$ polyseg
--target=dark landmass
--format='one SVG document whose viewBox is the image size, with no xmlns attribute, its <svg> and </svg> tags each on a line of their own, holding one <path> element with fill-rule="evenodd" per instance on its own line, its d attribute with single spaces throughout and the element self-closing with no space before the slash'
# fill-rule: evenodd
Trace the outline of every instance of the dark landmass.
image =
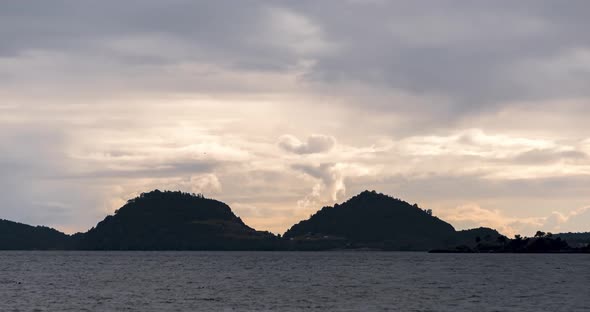
<svg viewBox="0 0 590 312">
<path fill-rule="evenodd" d="M 373 192 L 366 191 L 339 205 L 323 208 L 307 220 L 300 222 L 292 227 L 284 234 L 284 238 L 290 240 L 292 249 L 359 248 L 386 250 L 426 250 L 446 246 L 455 241 L 456 231 L 451 225 L 431 215 L 429 211 L 395 198 Z"/>
<path fill-rule="evenodd" d="M 0 250 L 32 250 L 69 249 L 73 246 L 70 245 L 71 237 L 54 229 L 42 226 L 32 226 L 20 223 L 0 219 Z"/>
<path fill-rule="evenodd" d="M 388 250 L 453 252 L 590 252 L 590 246 L 587 242 L 588 233 L 547 234 L 540 231 L 534 238 L 521 238 L 509 239 L 492 229 L 485 228 L 457 231 L 449 224 L 439 218 L 432 216 L 432 212 L 398 199 L 374 192 L 366 191 L 339 205 L 323 208 L 308 219 L 293 226 L 281 237 L 268 232 L 257 231 L 249 227 L 224 203 L 195 194 L 155 190 L 130 200 L 113 215 L 107 217 L 87 232 L 68 235 L 47 227 L 40 226 L 36 227 L 0 219 L 0 250 L 340 250 L 344 249 L 367 250 Z M 567 245 L 570 238 L 575 245 Z"/>
<path fill-rule="evenodd" d="M 269 232 L 259 232 L 245 225 L 241 219 L 235 215 L 227 205 L 221 202 L 198 195 L 184 193 L 155 190 L 130 200 L 113 215 L 107 217 L 87 232 L 68 235 L 46 227 L 35 227 L 8 221 L 0 221 L 0 250 L 276 250 L 280 244 L 278 237 Z"/>
<path fill-rule="evenodd" d="M 278 238 L 268 232 L 259 232 L 245 225 L 241 219 L 235 215 L 227 205 L 221 202 L 201 196 L 178 192 L 162 192 L 157 190 L 143 195 L 129 201 L 112 216 L 107 217 L 82 236 L 77 247 L 81 249 L 117 250 L 255 250 L 276 249 Z"/>
<path fill-rule="evenodd" d="M 476 245 L 473 247 L 465 245 L 459 245 L 453 248 L 447 249 L 436 249 L 429 251 L 433 253 L 586 253 L 590 252 L 590 245 L 588 244 L 578 247 L 573 247 L 569 245 L 567 241 L 563 239 L 558 235 L 538 231 L 534 237 L 523 237 L 517 234 L 514 239 L 510 239 L 504 236 L 499 236 L 494 242 L 493 240 L 483 241 L 478 237 L 476 241 Z"/>
<path fill-rule="evenodd" d="M 480 228 L 458 231 L 456 234 L 456 240 L 452 242 L 452 246 L 465 246 L 470 248 L 474 248 L 478 246 L 493 244 L 503 237 L 500 233 L 493 229 L 481 227 Z"/>
<path fill-rule="evenodd" d="M 563 240 L 567 241 L 570 246 L 579 248 L 590 245 L 590 232 L 586 232 L 584 233 L 564 233 L 554 234 L 554 236 L 562 239 Z"/>
</svg>

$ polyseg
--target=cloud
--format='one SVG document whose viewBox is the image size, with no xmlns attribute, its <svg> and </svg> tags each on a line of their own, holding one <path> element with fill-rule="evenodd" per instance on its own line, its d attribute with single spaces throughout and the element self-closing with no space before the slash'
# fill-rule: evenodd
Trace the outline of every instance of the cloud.
<svg viewBox="0 0 590 312">
<path fill-rule="evenodd" d="M 205 173 L 207 174 L 193 175 L 183 178 L 179 178 L 159 179 L 151 185 L 144 188 L 149 189 L 155 189 L 157 188 L 169 190 L 179 190 L 191 193 L 202 194 L 208 197 L 220 194 L 222 191 L 222 185 L 218 177 L 214 174 L 210 173 Z"/>
<path fill-rule="evenodd" d="M 312 203 L 314 199 L 321 200 L 324 194 L 328 194 L 328 200 L 335 201 L 346 193 L 346 187 L 344 181 L 344 177 L 341 166 L 337 164 L 323 163 L 318 166 L 302 165 L 294 165 L 293 168 L 319 180 L 319 183 L 314 185 L 312 192 L 301 202 L 299 204 L 304 206 L 308 206 Z"/>
<path fill-rule="evenodd" d="M 574 231 L 583 232 L 587 231 L 587 221 L 590 216 L 590 207 L 583 207 L 578 209 L 572 210 L 564 213 L 556 211 L 553 211 L 550 216 L 546 218 L 544 228 L 547 231 L 558 232 L 569 231 L 576 232 Z"/>
<path fill-rule="evenodd" d="M 438 214 L 442 219 L 447 221 L 462 229 L 480 227 L 489 227 L 495 229 L 504 235 L 511 236 L 518 234 L 531 232 L 535 228 L 543 228 L 544 220 L 540 218 L 518 218 L 510 217 L 497 210 L 490 210 L 482 208 L 476 204 L 465 204 L 446 211 L 442 211 Z"/>
<path fill-rule="evenodd" d="M 505 135 L 491 135 L 480 129 L 464 129 L 447 136 L 418 136 L 405 139 L 402 143 L 404 148 L 407 152 L 417 156 L 454 154 L 468 156 L 477 156 L 489 158 L 505 158 L 517 154 L 530 151 L 536 149 L 547 149 L 554 148 L 556 143 L 546 139 L 535 139 Z"/>
<path fill-rule="evenodd" d="M 582 151 L 572 150 L 557 151 L 553 150 L 544 149 L 535 149 L 523 153 L 515 157 L 512 161 L 520 163 L 530 164 L 541 163 L 549 163 L 556 162 L 561 160 L 574 161 L 584 161 L 588 159 L 588 155 Z"/>
<path fill-rule="evenodd" d="M 281 48 L 285 48 L 299 55 L 308 56 L 319 55 L 324 54 L 335 48 L 331 43 L 327 42 L 319 25 L 310 20 L 310 18 L 291 9 L 274 7 L 267 9 L 268 16 L 267 39 L 271 44 Z"/>
<path fill-rule="evenodd" d="M 193 193 L 212 194 L 220 193 L 222 190 L 222 186 L 219 180 L 216 175 L 212 174 L 206 174 L 208 175 L 196 176 L 191 176 L 190 181 L 191 189 Z"/>
<path fill-rule="evenodd" d="M 190 84 L 191 79 L 208 76 L 208 68 L 224 68 L 234 72 L 267 72 L 284 73 L 303 61 L 315 64 L 302 78 L 308 83 L 372 86 L 375 92 L 384 93 L 392 89 L 419 96 L 439 96 L 451 99 L 448 103 L 418 103 L 423 114 L 433 113 L 440 118 L 500 109 L 510 101 L 567 97 L 585 97 L 589 95 L 582 81 L 587 80 L 588 48 L 590 41 L 582 32 L 588 21 L 582 13 L 588 9 L 588 4 L 577 1 L 556 11 L 551 3 L 545 2 L 528 5 L 521 3 L 497 5 L 474 3 L 457 9 L 446 0 L 437 3 L 361 2 L 336 2 L 332 1 L 284 3 L 280 6 L 253 0 L 237 4 L 224 1 L 208 4 L 179 1 L 150 1 L 137 5 L 106 1 L 88 6 L 65 0 L 44 4 L 25 0 L 15 4 L 2 4 L 1 27 L 14 30 L 2 35 L 1 55 L 20 67 L 9 66 L 3 71 L 13 84 L 30 85 L 33 77 L 20 70 L 36 61 L 26 55 L 45 55 L 48 65 L 56 58 L 60 67 L 36 67 L 40 83 L 54 81 L 53 73 L 60 73 L 60 79 L 87 81 L 86 88 L 96 87 L 96 78 L 103 77 L 102 81 L 118 81 L 117 77 L 135 77 L 125 80 L 127 89 L 145 90 L 146 82 L 153 81 L 149 87 L 171 90 L 180 84 L 186 90 L 196 90 L 208 85 L 207 80 Z M 361 105 L 391 112 L 416 105 L 416 103 L 377 103 L 368 100 Z M 180 79 L 167 83 L 170 71 L 182 76 L 190 66 L 201 68 Z M 229 92 L 237 86 L 221 82 L 217 87 Z M 439 105 L 448 106 L 445 110 L 438 110 Z M 32 26 L 28 20 L 38 21 Z M 229 19 L 233 23 L 219 23 Z"/>
<path fill-rule="evenodd" d="M 291 166 L 295 171 L 303 173 L 307 176 L 313 178 L 314 183 L 310 193 L 297 201 L 298 207 L 308 209 L 328 204 L 333 204 L 339 200 L 344 199 L 347 194 L 347 181 L 369 176 L 376 174 L 372 168 L 364 165 L 352 162 L 342 163 L 320 163 L 319 165 L 307 164 L 295 164 Z"/>
<path fill-rule="evenodd" d="M 504 235 L 512 236 L 516 234 L 531 235 L 539 230 L 556 233 L 563 232 L 564 227 L 571 229 L 577 218 L 590 212 L 590 207 L 585 207 L 565 213 L 553 211 L 547 216 L 539 217 L 518 218 L 509 216 L 498 210 L 492 210 L 483 208 L 476 204 L 466 204 L 447 210 L 441 211 L 441 216 L 444 220 L 448 221 L 461 228 L 488 227 L 494 228 Z M 577 231 L 584 231 L 584 227 L 575 226 Z"/>
<path fill-rule="evenodd" d="M 301 142 L 300 140 L 293 136 L 289 135 L 284 135 L 280 137 L 278 144 L 279 147 L 286 151 L 297 154 L 311 154 L 327 152 L 331 150 L 336 145 L 336 141 L 334 137 L 323 135 L 313 135 L 309 136 L 305 142 Z"/>
<path fill-rule="evenodd" d="M 135 194 L 154 188 L 175 188 L 212 193 L 221 199 L 258 212 L 249 214 L 253 225 L 281 232 L 304 214 L 365 189 L 373 189 L 444 210 L 469 202 L 480 203 L 496 218 L 519 216 L 529 223 L 508 222 L 513 231 L 535 225 L 539 218 L 550 218 L 563 229 L 576 228 L 590 219 L 583 213 L 563 221 L 575 207 L 587 206 L 587 188 L 590 175 L 590 133 L 586 124 L 590 108 L 589 69 L 588 1 L 572 1 L 563 7 L 546 0 L 497 3 L 472 2 L 458 7 L 450 1 L 322 1 L 272 2 L 255 0 L 206 2 L 146 0 L 136 4 L 106 0 L 90 4 L 72 0 L 40 1 L 23 0 L 0 3 L 0 28 L 12 30 L 0 33 L 0 182 L 3 201 L 1 217 L 83 230 Z"/>
</svg>

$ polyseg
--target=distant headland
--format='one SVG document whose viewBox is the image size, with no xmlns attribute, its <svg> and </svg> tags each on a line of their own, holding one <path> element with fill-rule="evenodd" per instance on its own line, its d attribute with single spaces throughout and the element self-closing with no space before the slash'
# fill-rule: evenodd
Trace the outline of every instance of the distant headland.
<svg viewBox="0 0 590 312">
<path fill-rule="evenodd" d="M 269 232 L 257 231 L 246 225 L 225 203 L 199 195 L 180 192 L 154 190 L 130 200 L 113 215 L 108 216 L 87 232 L 68 235 L 44 226 L 32 226 L 0 219 L 0 250 L 270 250 L 349 250 L 418 251 L 476 253 L 573 253 L 590 252 L 590 233 L 555 234 L 539 232 L 532 238 L 517 236 L 511 239 L 490 228 L 485 228 L 457 231 L 448 223 L 432 215 L 432 211 L 374 191 L 365 191 L 343 203 L 323 208 L 309 218 L 294 225 L 281 236 Z"/>
</svg>

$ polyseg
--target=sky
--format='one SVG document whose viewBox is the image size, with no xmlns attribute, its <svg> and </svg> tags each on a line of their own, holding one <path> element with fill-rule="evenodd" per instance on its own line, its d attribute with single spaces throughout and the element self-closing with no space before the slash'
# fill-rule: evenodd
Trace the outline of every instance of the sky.
<svg viewBox="0 0 590 312">
<path fill-rule="evenodd" d="M 150 0 L 124 1 L 55 0 L 51 1 L 9 0 L 0 3 L 0 218 L 55 227 L 68 233 L 87 230 L 133 197 L 156 188 L 201 193 L 224 202 L 251 227 L 279 233 L 323 207 L 341 202 L 368 188 L 426 207 L 458 229 L 489 226 L 507 235 L 590 230 L 590 1 L 381 1 L 377 0 L 227 1 Z"/>
</svg>

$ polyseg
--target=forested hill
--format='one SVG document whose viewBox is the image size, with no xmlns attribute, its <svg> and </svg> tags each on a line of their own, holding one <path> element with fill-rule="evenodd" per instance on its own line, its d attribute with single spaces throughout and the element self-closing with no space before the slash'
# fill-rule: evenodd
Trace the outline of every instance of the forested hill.
<svg viewBox="0 0 590 312">
<path fill-rule="evenodd" d="M 157 190 L 149 193 L 145 193 L 134 199 L 130 200 L 112 216 L 107 217 L 84 235 L 79 243 L 80 249 L 138 250 L 228 250 L 273 249 L 277 239 L 273 234 L 266 232 L 259 232 L 245 225 L 240 218 L 235 215 L 227 205 L 221 202 L 198 195 L 179 192 L 161 191 Z"/>
<path fill-rule="evenodd" d="M 460 252 L 584 252 L 588 250 L 588 235 L 584 233 L 548 234 L 542 232 L 530 239 L 518 237 L 512 240 L 489 228 L 485 228 L 457 231 L 448 223 L 432 215 L 432 211 L 374 191 L 365 191 L 343 203 L 323 208 L 308 219 L 295 224 L 281 237 L 268 232 L 257 231 L 246 225 L 225 203 L 199 195 L 178 192 L 154 190 L 130 200 L 112 215 L 108 216 L 87 232 L 68 235 L 47 227 L 27 225 L 0 219 L 0 250 L 242 250 L 323 250 L 346 249 L 407 250 L 433 250 Z"/>
<path fill-rule="evenodd" d="M 70 241 L 71 241 L 71 237 L 54 229 L 43 226 L 32 226 L 20 223 L 0 219 L 0 250 L 39 250 L 58 249 L 62 250 L 71 248 Z"/>
<path fill-rule="evenodd" d="M 456 230 L 448 223 L 432 215 L 431 211 L 423 209 L 396 198 L 370 191 L 365 191 L 342 204 L 323 208 L 307 220 L 302 221 L 290 228 L 283 236 L 288 239 L 301 242 L 301 245 L 308 245 L 332 242 L 335 246 L 344 244 L 361 248 L 370 248 L 392 250 L 425 250 L 444 246 L 455 241 Z"/>
</svg>

